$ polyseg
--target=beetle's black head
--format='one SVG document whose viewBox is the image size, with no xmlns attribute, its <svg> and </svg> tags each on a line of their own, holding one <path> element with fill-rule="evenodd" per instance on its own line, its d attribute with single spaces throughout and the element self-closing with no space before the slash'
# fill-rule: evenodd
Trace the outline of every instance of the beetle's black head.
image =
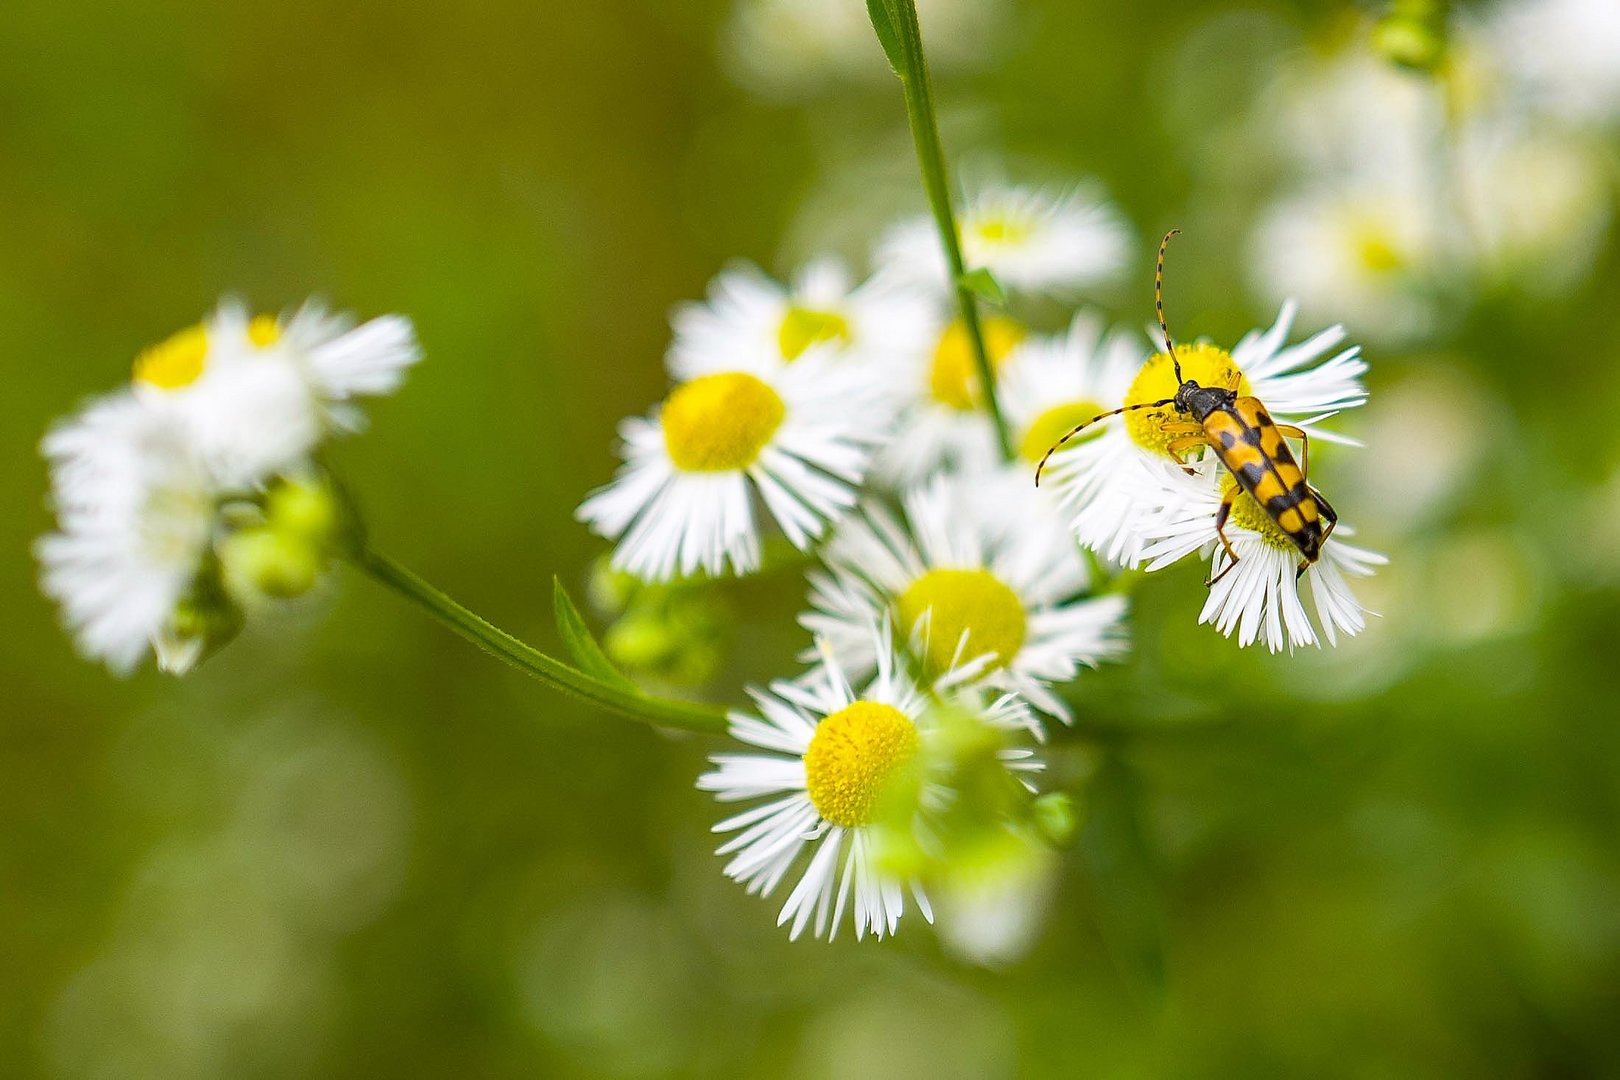
<svg viewBox="0 0 1620 1080">
<path fill-rule="evenodd" d="M 1232 406 L 1236 398 L 1235 391 L 1216 388 L 1203 388 L 1194 380 L 1188 379 L 1180 384 L 1173 400 L 1175 408 L 1180 412 L 1189 414 L 1200 423 L 1210 414 Z"/>
</svg>

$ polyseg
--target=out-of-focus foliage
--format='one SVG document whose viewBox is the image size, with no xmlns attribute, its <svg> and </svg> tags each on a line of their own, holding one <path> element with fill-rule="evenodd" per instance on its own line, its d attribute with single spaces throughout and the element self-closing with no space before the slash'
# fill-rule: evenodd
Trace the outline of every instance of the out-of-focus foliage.
<svg viewBox="0 0 1620 1080">
<path fill-rule="evenodd" d="M 1322 456 L 1321 484 L 1392 562 L 1367 588 L 1383 619 L 1338 651 L 1275 657 L 1240 651 L 1193 620 L 1200 592 L 1192 566 L 1141 586 L 1133 661 L 1082 682 L 1083 736 L 1058 736 L 1049 777 L 1083 816 L 1025 957 L 990 970 L 963 964 L 925 932 L 884 943 L 789 944 L 764 906 L 721 877 L 710 849 L 715 806 L 691 786 L 709 744 L 661 737 L 548 695 L 351 575 L 271 627 L 256 627 L 182 683 L 146 671 L 124 682 L 78 660 L 35 587 L 29 543 L 48 526 L 36 443 L 49 419 L 122 377 L 137 349 L 194 320 L 228 289 L 269 310 L 316 292 L 365 315 L 400 309 L 415 318 L 428 358 L 337 458 L 380 542 L 504 625 L 553 649 L 552 574 L 584 596 L 601 546 L 571 519 L 580 495 L 609 475 L 614 422 L 662 396 L 666 313 L 736 255 L 783 271 L 823 248 L 859 253 L 879 223 L 923 207 L 898 93 L 864 24 L 827 78 L 738 61 L 739 23 L 724 3 L 402 4 L 8 0 L 0 9 L 0 506 L 0 1074 L 79 1078 L 327 1075 L 1505 1076 L 1614 1074 L 1620 1055 L 1620 735 L 1614 643 L 1620 627 L 1620 335 L 1612 317 L 1620 270 L 1606 223 L 1589 270 L 1551 293 L 1493 279 L 1416 344 L 1371 349 L 1373 404 L 1347 422 L 1369 449 Z M 1230 341 L 1274 310 L 1244 288 L 1252 226 L 1287 181 L 1290 130 L 1255 120 L 1283 70 L 1371 25 L 1334 3 L 956 3 L 919 6 L 963 28 L 937 50 L 945 139 L 967 176 L 1099 177 L 1144 238 L 1183 228 L 1171 299 L 1181 334 Z M 733 630 L 647 672 L 738 700 L 741 683 L 794 672 L 801 579 L 791 567 L 711 599 Z M 1100 299 L 1131 326 L 1151 317 L 1145 244 L 1129 286 Z M 1593 135 L 1603 177 L 1591 200 L 1614 199 L 1616 143 Z"/>
</svg>

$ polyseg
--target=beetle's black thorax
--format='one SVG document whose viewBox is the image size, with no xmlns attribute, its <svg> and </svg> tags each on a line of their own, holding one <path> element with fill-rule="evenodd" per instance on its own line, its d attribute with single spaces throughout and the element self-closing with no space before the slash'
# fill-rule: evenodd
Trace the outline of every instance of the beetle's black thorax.
<svg viewBox="0 0 1620 1080">
<path fill-rule="evenodd" d="M 1212 413 L 1231 409 L 1236 400 L 1236 391 L 1202 387 L 1191 379 L 1185 381 L 1178 387 L 1174 400 L 1174 406 L 1178 411 L 1190 414 L 1196 421 L 1201 422 Z"/>
</svg>

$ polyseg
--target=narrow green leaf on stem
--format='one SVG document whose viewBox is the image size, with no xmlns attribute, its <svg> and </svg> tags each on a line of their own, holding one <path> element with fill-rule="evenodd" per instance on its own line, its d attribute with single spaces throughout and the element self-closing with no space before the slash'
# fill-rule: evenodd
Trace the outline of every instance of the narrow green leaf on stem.
<svg viewBox="0 0 1620 1080">
<path fill-rule="evenodd" d="M 963 281 L 968 275 L 961 250 L 960 235 L 953 209 L 948 174 L 937 124 L 930 79 L 914 0 L 867 0 L 875 31 L 901 82 L 911 130 L 926 191 L 946 257 L 947 267 L 960 316 L 971 346 L 984 397 L 1004 461 L 1014 460 L 1013 443 L 999 404 L 993 367 L 985 343 L 974 290 Z"/>
<path fill-rule="evenodd" d="M 582 699 L 611 712 L 649 724 L 703 734 L 723 734 L 727 727 L 724 711 L 714 707 L 650 697 L 572 667 L 537 650 L 488 622 L 392 559 L 362 545 L 349 554 L 353 563 L 379 583 L 410 601 L 477 647 L 557 690 Z"/>
<path fill-rule="evenodd" d="M 867 0 L 867 11 L 878 40 L 891 67 L 898 74 L 901 68 L 901 47 L 898 33 L 886 8 L 885 0 Z"/>
<path fill-rule="evenodd" d="M 959 284 L 977 296 L 992 304 L 1004 307 L 1007 303 L 1007 295 L 1001 284 L 989 269 L 981 267 L 967 272 L 959 278 Z"/>
<path fill-rule="evenodd" d="M 639 692 L 632 681 L 618 670 L 602 649 L 560 581 L 554 577 L 554 612 L 558 631 L 575 662 L 582 671 L 610 685 L 632 692 Z"/>
</svg>

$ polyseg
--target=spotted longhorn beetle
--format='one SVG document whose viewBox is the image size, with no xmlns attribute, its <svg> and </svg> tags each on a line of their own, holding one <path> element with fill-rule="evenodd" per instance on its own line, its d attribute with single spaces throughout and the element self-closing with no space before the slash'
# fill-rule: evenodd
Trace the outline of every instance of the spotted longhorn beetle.
<svg viewBox="0 0 1620 1080">
<path fill-rule="evenodd" d="M 1248 494 L 1302 555 L 1295 577 L 1302 575 L 1318 558 L 1338 519 L 1330 503 L 1307 481 L 1309 442 L 1307 433 L 1297 426 L 1276 424 L 1258 397 L 1237 395 L 1236 388 L 1203 387 L 1184 377 L 1164 317 L 1162 294 L 1165 250 L 1179 229 L 1166 233 L 1159 247 L 1155 278 L 1155 305 L 1158 324 L 1179 385 L 1173 397 L 1104 412 L 1073 428 L 1046 452 L 1036 470 L 1036 485 L 1049 457 L 1073 437 L 1096 422 L 1129 411 L 1173 405 L 1177 413 L 1191 419 L 1163 424 L 1164 433 L 1174 436 L 1165 449 L 1180 463 L 1184 453 L 1199 446 L 1209 446 L 1238 482 L 1226 491 L 1215 517 L 1215 529 L 1229 559 L 1227 566 L 1205 584 L 1214 585 L 1240 561 L 1224 531 L 1234 502 L 1240 491 Z M 1303 447 L 1297 464 L 1285 438 L 1299 438 Z"/>
</svg>

